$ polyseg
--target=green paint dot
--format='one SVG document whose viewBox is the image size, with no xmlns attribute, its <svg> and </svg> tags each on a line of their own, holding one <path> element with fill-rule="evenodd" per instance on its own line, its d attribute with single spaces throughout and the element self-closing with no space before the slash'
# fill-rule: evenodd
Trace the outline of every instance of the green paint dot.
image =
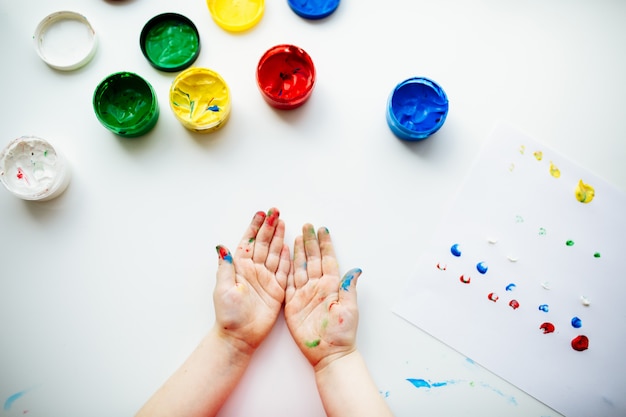
<svg viewBox="0 0 626 417">
<path fill-rule="evenodd" d="M 248 243 L 253 243 L 255 240 L 255 238 L 253 237 L 249 239 Z"/>
<path fill-rule="evenodd" d="M 329 323 L 327 319 L 324 319 L 322 322 L 322 328 L 324 328 L 325 329 L 328 325 Z"/>
<path fill-rule="evenodd" d="M 543 227 L 539 229 L 539 235 L 546 235 L 547 232 L 545 228 L 543 228 Z"/>
<path fill-rule="evenodd" d="M 601 256 L 602 255 L 598 252 L 595 252 L 593 256 L 596 258 L 600 258 Z"/>
<path fill-rule="evenodd" d="M 574 245 L 574 241 L 572 240 L 567 240 L 566 243 L 567 246 L 572 246 Z"/>
<path fill-rule="evenodd" d="M 320 339 L 315 339 L 317 340 L 309 341 L 305 342 L 305 345 L 310 348 L 318 347 L 321 341 Z"/>
</svg>

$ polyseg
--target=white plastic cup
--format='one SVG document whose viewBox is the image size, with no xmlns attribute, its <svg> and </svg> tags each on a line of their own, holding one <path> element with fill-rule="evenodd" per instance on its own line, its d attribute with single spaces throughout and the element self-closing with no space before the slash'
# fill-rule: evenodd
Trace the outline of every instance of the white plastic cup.
<svg viewBox="0 0 626 417">
<path fill-rule="evenodd" d="M 38 137 L 30 136 L 25 136 L 12 140 L 0 154 L 0 180 L 9 192 L 22 199 L 36 201 L 44 201 L 52 199 L 62 194 L 69 184 L 71 173 L 67 161 L 63 155 L 48 142 Z"/>
</svg>

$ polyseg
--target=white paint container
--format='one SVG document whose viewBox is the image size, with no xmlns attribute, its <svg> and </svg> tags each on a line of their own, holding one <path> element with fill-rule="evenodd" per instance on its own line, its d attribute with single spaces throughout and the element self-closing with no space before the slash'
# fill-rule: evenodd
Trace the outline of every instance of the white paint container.
<svg viewBox="0 0 626 417">
<path fill-rule="evenodd" d="M 0 154 L 0 181 L 11 193 L 20 198 L 26 200 L 42 201 L 49 200 L 58 196 L 67 188 L 71 175 L 68 163 L 64 156 L 48 142 L 43 139 L 32 136 L 26 136 L 13 140 Z"/>
</svg>

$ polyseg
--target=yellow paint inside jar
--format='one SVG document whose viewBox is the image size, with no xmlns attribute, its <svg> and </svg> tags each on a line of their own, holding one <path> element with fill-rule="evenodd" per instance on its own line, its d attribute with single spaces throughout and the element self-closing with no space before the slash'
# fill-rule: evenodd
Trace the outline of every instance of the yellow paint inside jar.
<svg viewBox="0 0 626 417">
<path fill-rule="evenodd" d="M 216 72 L 206 68 L 198 68 L 194 67 L 181 72 L 173 82 L 170 91 L 170 106 L 177 119 L 188 129 L 203 133 L 213 132 L 225 124 L 230 114 L 231 102 L 229 88 L 221 76 Z"/>
<path fill-rule="evenodd" d="M 262 17 L 264 12 L 264 0 L 207 0 L 207 5 L 213 19 L 219 26 L 228 31 L 239 32 L 249 29 L 258 23 Z"/>
</svg>

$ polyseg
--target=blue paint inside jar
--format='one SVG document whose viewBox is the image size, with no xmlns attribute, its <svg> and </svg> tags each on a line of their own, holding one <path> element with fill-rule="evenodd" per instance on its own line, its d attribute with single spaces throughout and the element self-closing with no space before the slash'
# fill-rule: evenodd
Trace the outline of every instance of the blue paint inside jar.
<svg viewBox="0 0 626 417">
<path fill-rule="evenodd" d="M 428 78 L 420 77 L 415 77 L 406 80 L 396 86 L 389 97 L 387 105 L 387 123 L 394 134 L 400 139 L 412 141 L 425 139 L 440 129 L 447 117 L 449 105 L 446 93 L 438 84 Z"/>
<path fill-rule="evenodd" d="M 316 20 L 324 18 L 333 13 L 337 8 L 339 6 L 340 0 L 288 0 L 288 3 L 291 9 L 300 17 L 311 20 Z"/>
</svg>

